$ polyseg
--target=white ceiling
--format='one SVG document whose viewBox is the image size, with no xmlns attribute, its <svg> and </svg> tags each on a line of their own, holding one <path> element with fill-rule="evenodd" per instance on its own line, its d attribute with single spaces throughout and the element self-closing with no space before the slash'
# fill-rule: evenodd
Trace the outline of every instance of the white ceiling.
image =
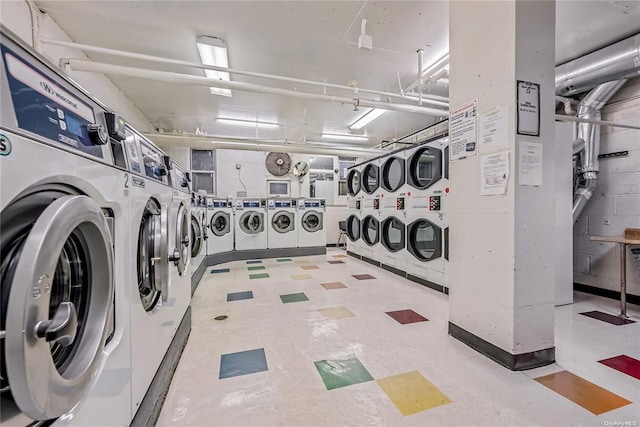
<svg viewBox="0 0 640 427">
<path fill-rule="evenodd" d="M 416 49 L 423 48 L 426 65 L 448 51 L 448 3 L 444 1 L 333 1 L 271 2 L 263 1 L 126 1 L 37 1 L 38 5 L 53 17 L 67 34 L 76 42 L 195 62 L 199 62 L 195 41 L 200 34 L 223 38 L 228 47 L 230 68 L 340 84 L 356 79 L 359 87 L 382 91 L 399 92 L 397 72 L 404 88 L 414 80 L 417 67 Z M 112 75 L 112 80 L 140 109 L 156 127 L 193 133 L 197 127 L 211 134 L 250 138 L 297 141 L 302 138 L 317 141 L 321 132 L 346 133 L 349 125 L 367 110 L 353 111 L 353 106 L 234 91 L 232 98 L 211 95 L 206 87 L 171 84 Z M 557 1 L 557 61 L 561 63 L 640 31 L 640 1 Z M 370 145 L 405 135 L 433 123 L 435 118 L 421 114 L 390 111 L 366 127 Z M 283 126 L 275 130 L 249 129 L 216 124 L 215 117 L 245 118 L 279 123 Z M 88 53 L 93 60 L 203 75 L 203 70 L 162 66 Z M 235 75 L 232 80 L 318 93 L 322 93 L 322 88 Z M 357 41 L 362 18 L 367 18 L 367 33 L 373 37 L 373 51 L 358 50 Z M 431 93 L 446 96 L 446 87 L 438 86 Z M 349 92 L 326 89 L 329 94 L 350 96 Z M 364 97 L 381 100 L 381 96 L 360 94 Z"/>
</svg>

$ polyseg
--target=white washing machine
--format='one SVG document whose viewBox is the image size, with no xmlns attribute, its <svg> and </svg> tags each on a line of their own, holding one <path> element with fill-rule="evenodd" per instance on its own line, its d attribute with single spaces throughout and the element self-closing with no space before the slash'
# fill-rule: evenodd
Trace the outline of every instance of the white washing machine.
<svg viewBox="0 0 640 427">
<path fill-rule="evenodd" d="M 2 390 L 1 426 L 36 424 L 32 421 L 56 420 L 62 424 L 87 425 L 98 419 L 109 425 L 127 425 L 131 422 L 130 300 L 131 294 L 126 274 L 132 267 L 127 235 L 129 214 L 127 195 L 128 176 L 126 158 L 121 143 L 123 122 L 59 73 L 52 65 L 3 29 L 0 50 L 0 176 L 0 273 L 2 288 L 0 295 L 0 386 Z"/>
<path fill-rule="evenodd" d="M 362 243 L 360 239 L 361 237 L 361 227 L 360 218 L 362 201 L 361 200 L 363 192 L 361 189 L 361 175 L 362 165 L 356 165 L 348 169 L 347 178 L 347 201 L 348 215 L 346 219 L 347 251 L 354 254 L 359 255 Z"/>
<path fill-rule="evenodd" d="M 181 321 L 188 304 L 185 305 L 185 301 L 190 302 L 191 298 L 190 253 L 190 216 L 190 193 L 189 176 L 181 166 L 167 156 L 165 162 L 169 171 L 169 178 L 172 189 L 172 198 L 169 213 L 169 251 L 173 260 L 170 264 L 169 281 L 169 291 L 176 304 L 167 309 L 177 309 L 176 320 Z"/>
<path fill-rule="evenodd" d="M 265 225 L 267 218 L 267 208 L 266 199 L 262 198 L 243 198 L 235 200 L 234 226 L 235 232 L 235 246 L 236 250 L 262 250 L 267 249 L 267 228 Z"/>
<path fill-rule="evenodd" d="M 298 247 L 326 247 L 326 230 L 324 226 L 325 199 L 299 199 L 297 205 L 298 211 L 296 221 L 296 226 L 298 230 Z"/>
<path fill-rule="evenodd" d="M 190 232 L 191 257 L 190 272 L 190 276 L 193 276 L 200 267 L 201 263 L 205 260 L 207 251 L 206 247 L 208 238 L 207 225 L 207 217 L 206 198 L 200 194 L 192 192 L 191 199 Z"/>
<path fill-rule="evenodd" d="M 268 211 L 267 218 L 268 229 L 267 230 L 268 248 L 296 248 L 298 245 L 298 238 L 296 226 L 297 199 L 290 199 L 278 198 L 267 200 Z"/>
<path fill-rule="evenodd" d="M 172 265 L 179 261 L 188 266 L 188 260 L 179 260 L 184 254 L 171 245 L 175 228 L 170 223 L 173 200 L 173 190 L 169 184 L 168 173 L 164 160 L 164 153 L 148 140 L 128 127 L 125 143 L 130 160 L 130 198 L 131 214 L 129 228 L 129 237 L 134 265 L 127 281 L 132 287 L 131 308 L 131 321 L 132 403 L 133 413 L 136 413 L 155 375 L 180 323 L 181 319 L 189 304 L 189 299 L 180 298 L 176 287 L 170 287 Z"/>
<path fill-rule="evenodd" d="M 209 238 L 207 241 L 207 255 L 212 255 L 234 251 L 233 201 L 227 199 L 207 198 L 207 222 L 209 229 Z"/>
</svg>

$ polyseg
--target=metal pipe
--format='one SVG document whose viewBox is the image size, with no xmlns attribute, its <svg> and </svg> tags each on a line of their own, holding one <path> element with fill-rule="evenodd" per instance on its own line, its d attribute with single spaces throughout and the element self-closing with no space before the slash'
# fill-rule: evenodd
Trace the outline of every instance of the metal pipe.
<svg viewBox="0 0 640 427">
<path fill-rule="evenodd" d="M 585 149 L 585 141 L 581 138 L 577 138 L 573 143 L 573 155 L 579 154 L 581 152 Z"/>
<path fill-rule="evenodd" d="M 326 89 L 327 87 L 336 89 L 353 91 L 352 87 L 348 86 L 289 77 L 241 70 L 204 64 L 200 63 L 166 58 L 95 46 L 40 37 L 39 39 L 41 43 L 56 45 L 83 50 L 83 51 L 100 53 L 109 55 L 158 63 L 190 67 L 201 69 L 227 72 L 234 74 L 296 83 L 322 87 Z M 412 97 L 407 97 L 402 94 L 358 88 L 360 92 L 402 99 L 416 100 L 416 98 Z M 442 101 L 448 101 L 448 98 L 434 95 L 423 95 L 423 102 L 434 104 L 430 101 L 439 101 L 438 106 L 442 106 Z"/>
<path fill-rule="evenodd" d="M 555 82 L 556 94 L 568 96 L 584 92 L 601 84 L 609 81 L 633 78 L 640 75 L 640 34 L 633 36 L 556 67 Z"/>
<path fill-rule="evenodd" d="M 618 123 L 609 121 L 597 120 L 590 119 L 578 117 L 556 114 L 554 118 L 558 121 L 563 121 L 577 123 L 586 123 L 599 125 L 611 127 L 625 128 L 630 129 L 640 130 L 640 126 L 622 123 Z"/>
<path fill-rule="evenodd" d="M 81 59 L 69 58 L 69 67 L 75 71 L 83 71 L 107 74 L 115 74 L 180 84 L 190 84 L 202 86 L 223 88 L 248 92 L 276 95 L 317 101 L 338 103 L 390 110 L 409 112 L 442 117 L 448 117 L 448 111 L 440 110 L 432 108 L 405 104 L 395 104 L 365 99 L 359 99 L 355 100 L 349 97 L 319 94 L 276 88 L 241 82 L 227 81 L 204 77 L 171 72 L 152 70 L 95 62 Z"/>
</svg>

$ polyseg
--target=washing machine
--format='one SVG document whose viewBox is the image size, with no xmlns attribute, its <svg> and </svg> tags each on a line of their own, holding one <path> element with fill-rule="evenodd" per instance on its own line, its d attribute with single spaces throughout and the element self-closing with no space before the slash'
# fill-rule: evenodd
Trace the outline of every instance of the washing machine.
<svg viewBox="0 0 640 427">
<path fill-rule="evenodd" d="M 207 222 L 209 229 L 209 238 L 207 241 L 207 255 L 214 255 L 227 252 L 232 252 L 234 248 L 233 201 L 228 199 L 221 199 L 211 197 L 207 199 Z"/>
<path fill-rule="evenodd" d="M 267 218 L 267 203 L 265 198 L 242 198 L 235 201 L 234 223 L 235 235 L 235 250 L 263 250 L 267 249 L 267 228 L 265 225 Z"/>
<path fill-rule="evenodd" d="M 2 396 L 1 425 L 40 425 L 37 421 L 52 420 L 59 424 L 88 425 L 98 420 L 107 425 L 127 425 L 131 422 L 130 297 L 127 272 L 132 268 L 128 239 L 129 213 L 127 190 L 130 184 L 126 155 L 121 145 L 123 121 L 84 92 L 46 60 L 3 29 L 0 48 L 0 188 L 0 275 L 1 279 L 0 306 L 0 385 Z"/>
<path fill-rule="evenodd" d="M 190 276 L 194 276 L 202 263 L 205 260 L 207 251 L 206 247 L 208 238 L 207 223 L 207 219 L 206 196 L 192 191 L 191 200 L 190 233 L 191 234 L 190 241 L 191 252 Z"/>
<path fill-rule="evenodd" d="M 362 203 L 361 176 L 362 165 L 355 165 L 348 169 L 347 178 L 347 209 L 348 215 L 346 219 L 347 248 L 347 252 L 360 256 L 360 250 L 362 243 L 360 239 L 361 235 L 361 207 Z"/>
<path fill-rule="evenodd" d="M 411 188 L 406 199 L 406 246 L 408 254 L 405 260 L 405 269 L 408 275 L 415 276 L 432 284 L 448 287 L 445 277 L 446 267 L 448 256 L 448 244 L 447 197 L 449 192 L 448 171 L 448 140 L 446 136 L 434 139 L 407 150 L 407 180 Z"/>
<path fill-rule="evenodd" d="M 299 199 L 297 205 L 298 209 L 296 223 L 298 239 L 297 247 L 326 247 L 326 230 L 324 226 L 325 199 Z"/>
<path fill-rule="evenodd" d="M 134 264 L 127 282 L 132 287 L 131 321 L 132 403 L 133 413 L 136 413 L 173 339 L 189 301 L 179 297 L 176 286 L 170 287 L 171 277 L 171 265 L 178 263 L 188 266 L 184 253 L 171 244 L 175 230 L 171 223 L 173 199 L 173 190 L 169 182 L 168 172 L 164 159 L 165 154 L 151 142 L 132 129 L 127 128 L 125 143 L 130 160 L 130 213 L 129 236 Z"/>
<path fill-rule="evenodd" d="M 169 248 L 174 260 L 170 263 L 169 284 L 169 293 L 181 301 L 190 300 L 191 278 L 190 280 L 191 250 L 190 244 L 191 236 L 190 222 L 191 214 L 191 199 L 189 175 L 179 164 L 169 157 L 165 156 L 165 164 L 169 172 L 169 178 L 172 189 L 172 197 L 169 209 Z M 188 288 L 189 296 L 185 295 Z"/>
<path fill-rule="evenodd" d="M 268 211 L 267 216 L 268 231 L 267 232 L 268 248 L 296 248 L 298 245 L 298 238 L 296 226 L 297 199 L 277 198 L 267 200 Z"/>
</svg>

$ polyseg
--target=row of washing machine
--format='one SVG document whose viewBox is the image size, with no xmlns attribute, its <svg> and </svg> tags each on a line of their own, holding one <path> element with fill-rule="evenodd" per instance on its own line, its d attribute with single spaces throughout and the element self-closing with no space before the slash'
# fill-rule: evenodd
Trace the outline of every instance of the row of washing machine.
<svg viewBox="0 0 640 427">
<path fill-rule="evenodd" d="M 0 88 L 2 95 L 0 113 L 0 277 L 0 376 L 2 407 L 0 422 L 3 426 L 24 425 L 43 420 L 60 425 L 130 425 L 181 325 L 188 325 L 191 295 L 188 273 L 190 258 L 189 237 L 190 195 L 188 175 L 160 149 L 70 80 L 48 61 L 3 28 L 1 41 Z"/>
<path fill-rule="evenodd" d="M 349 215 L 347 219 L 347 249 L 349 253 L 426 285 L 448 293 L 447 269 L 449 245 L 449 231 L 447 219 L 447 196 L 449 192 L 448 175 L 448 137 L 444 135 L 385 155 L 355 166 L 349 169 L 347 178 Z"/>
</svg>

